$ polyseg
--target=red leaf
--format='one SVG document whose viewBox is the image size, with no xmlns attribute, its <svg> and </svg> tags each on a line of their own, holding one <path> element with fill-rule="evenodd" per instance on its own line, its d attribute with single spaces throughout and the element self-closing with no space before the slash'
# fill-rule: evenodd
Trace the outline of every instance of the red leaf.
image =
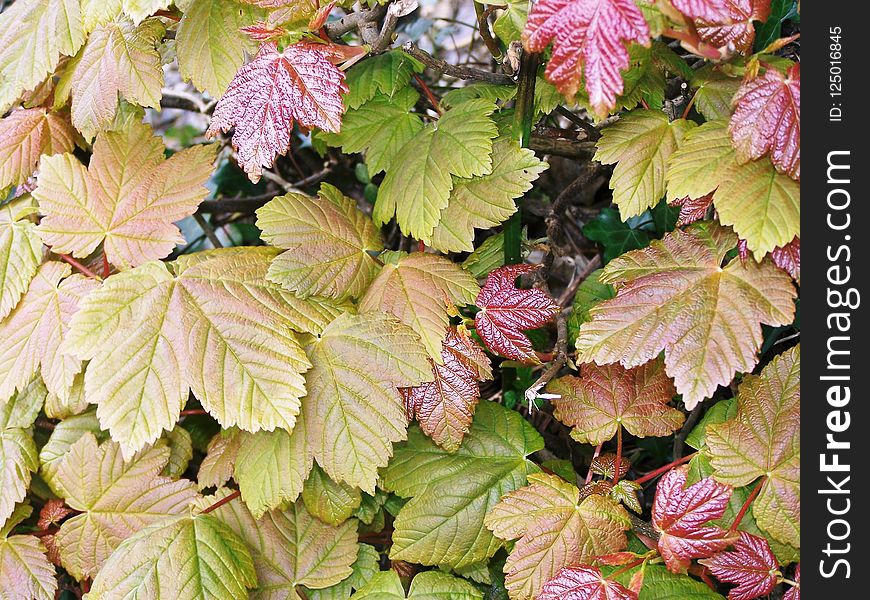
<svg viewBox="0 0 870 600">
<path fill-rule="evenodd" d="M 490 273 L 484 286 L 477 297 L 476 304 L 480 309 L 475 318 L 475 327 L 482 340 L 491 351 L 507 358 L 536 365 L 540 362 L 532 347 L 530 340 L 521 332 L 539 327 L 551 321 L 560 309 L 547 294 L 538 289 L 519 289 L 514 285 L 517 276 L 537 270 L 540 265 L 509 265 L 498 269 Z"/>
<path fill-rule="evenodd" d="M 796 280 L 800 281 L 800 238 L 795 238 L 791 242 L 784 246 L 775 248 L 771 253 L 771 257 L 775 265 L 790 274 Z"/>
<path fill-rule="evenodd" d="M 344 81 L 344 74 L 332 64 L 326 54 L 307 43 L 291 45 L 279 53 L 274 42 L 263 43 L 256 57 L 238 71 L 221 100 L 217 104 L 207 134 L 211 137 L 235 127 L 232 142 L 238 153 L 239 164 L 254 182 L 258 181 L 263 167 L 270 168 L 278 154 L 284 155 L 289 149 L 294 121 L 301 128 L 307 130 L 315 127 L 332 132 L 339 132 L 343 108 L 341 94 L 348 91 Z"/>
<path fill-rule="evenodd" d="M 790 588 L 784 595 L 783 600 L 800 600 L 800 564 L 798 564 L 796 568 L 795 577 L 795 581 L 798 585 Z"/>
<path fill-rule="evenodd" d="M 676 226 L 680 227 L 704 218 L 709 208 L 713 202 L 713 193 L 695 199 L 687 197 L 673 201 L 672 205 L 679 206 L 680 210 Z"/>
<path fill-rule="evenodd" d="M 671 0 L 671 4 L 680 12 L 687 17 L 691 19 L 703 19 L 708 21 L 721 22 L 729 18 L 729 12 L 725 0 Z"/>
<path fill-rule="evenodd" d="M 800 64 L 795 64 L 785 76 L 775 69 L 769 67 L 764 75 L 758 76 L 743 83 L 734 98 L 735 110 L 730 122 L 729 130 L 739 161 L 744 162 L 757 159 L 768 153 L 776 169 L 800 181 Z"/>
<path fill-rule="evenodd" d="M 264 21 L 260 21 L 252 25 L 241 27 L 240 31 L 255 41 L 261 42 L 279 38 L 288 33 L 286 29 L 278 25 Z"/>
<path fill-rule="evenodd" d="M 50 526 L 58 523 L 74 511 L 65 505 L 64 499 L 49 499 L 40 511 L 37 526 L 42 532 L 48 530 Z"/>
<path fill-rule="evenodd" d="M 661 534 L 658 544 L 658 549 L 668 569 L 676 573 L 685 572 L 693 558 L 705 558 L 723 550 L 738 538 L 737 534 L 717 527 L 704 527 L 705 523 L 723 516 L 733 491 L 731 486 L 717 483 L 709 476 L 685 489 L 688 467 L 684 466 L 670 470 L 658 484 L 652 512 L 652 523 Z"/>
<path fill-rule="evenodd" d="M 544 584 L 536 600 L 637 600 L 637 594 L 616 582 L 605 579 L 598 568 L 586 566 L 563 567 L 553 579 Z"/>
<path fill-rule="evenodd" d="M 710 569 L 715 577 L 723 582 L 735 584 L 737 587 L 730 590 L 728 596 L 729 600 L 751 600 L 770 593 L 776 585 L 780 574 L 777 561 L 768 543 L 765 539 L 740 531 L 740 539 L 734 543 L 732 551 L 718 553 L 709 559 L 698 561 Z"/>
<path fill-rule="evenodd" d="M 630 66 L 630 57 L 625 45 L 630 41 L 649 46 L 649 28 L 642 14 L 633 0 L 541 0 L 533 5 L 522 37 L 526 49 L 531 52 L 542 52 L 552 40 L 555 47 L 546 69 L 546 76 L 564 96 L 572 98 L 580 87 L 581 75 L 585 76 L 585 88 L 590 100 L 590 105 L 599 116 L 605 117 L 615 105 L 616 97 L 623 92 L 623 80 L 621 72 Z"/>
<path fill-rule="evenodd" d="M 444 365 L 433 364 L 434 381 L 410 388 L 400 388 L 409 418 L 416 416 L 421 428 L 436 444 L 451 452 L 457 450 L 472 421 L 474 410 L 480 395 L 478 381 L 491 378 L 489 359 L 470 337 L 451 327 L 442 345 L 441 357 Z"/>
<path fill-rule="evenodd" d="M 728 18 L 719 20 L 712 20 L 698 19 L 695 24 L 698 33 L 703 41 L 717 48 L 729 48 L 744 54 L 751 51 L 755 36 L 755 30 L 753 21 L 766 21 L 770 14 L 771 0 L 725 0 L 728 14 Z"/>
</svg>

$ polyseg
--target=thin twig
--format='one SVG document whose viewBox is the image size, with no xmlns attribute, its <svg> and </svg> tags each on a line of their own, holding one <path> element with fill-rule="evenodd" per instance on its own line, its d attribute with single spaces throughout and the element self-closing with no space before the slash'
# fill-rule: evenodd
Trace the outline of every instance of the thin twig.
<svg viewBox="0 0 870 600">
<path fill-rule="evenodd" d="M 75 268 L 84 275 L 88 277 L 97 279 L 101 279 L 98 275 L 78 261 L 66 254 L 59 254 L 60 258 Z"/>
<path fill-rule="evenodd" d="M 163 88 L 161 100 L 161 108 L 172 108 L 191 111 L 206 114 L 209 112 L 209 107 L 204 103 L 200 97 L 183 91 Z"/>
<path fill-rule="evenodd" d="M 587 122 L 580 117 L 569 110 L 562 106 L 557 106 L 554 111 L 582 129 L 587 133 L 589 139 L 596 140 L 600 138 L 600 131 L 593 125 Z"/>
<path fill-rule="evenodd" d="M 231 493 L 223 498 L 214 503 L 202 511 L 200 514 L 207 514 L 214 511 L 235 499 L 240 496 L 240 491 L 236 490 Z"/>
<path fill-rule="evenodd" d="M 326 23 L 323 28 L 328 36 L 333 39 L 340 37 L 356 29 L 361 25 L 372 22 L 378 22 L 385 14 L 387 10 L 387 6 L 383 5 L 377 5 L 370 9 L 351 13 L 333 22 Z"/>
<path fill-rule="evenodd" d="M 411 56 L 424 63 L 427 67 L 444 75 L 464 80 L 473 80 L 486 82 L 501 85 L 514 85 L 514 81 L 510 76 L 502 74 L 489 72 L 469 67 L 452 65 L 443 60 L 437 59 L 418 47 L 411 41 L 405 43 L 402 47 L 405 52 Z"/>
<path fill-rule="evenodd" d="M 598 255 L 587 261 L 581 272 L 575 276 L 560 296 L 557 301 L 560 306 L 566 306 L 572 302 L 577 289 L 590 274 L 601 266 L 601 256 Z"/>
<path fill-rule="evenodd" d="M 214 248 L 223 248 L 224 246 L 218 237 L 214 228 L 204 216 L 197 212 L 192 216 L 212 244 Z"/>
<path fill-rule="evenodd" d="M 415 80 L 422 90 L 427 98 L 432 107 L 439 115 L 444 114 L 437 99 L 424 81 L 419 75 L 415 74 L 414 76 Z"/>
<path fill-rule="evenodd" d="M 243 213 L 248 214 L 252 213 L 276 196 L 275 192 L 248 197 L 232 197 L 207 200 L 201 203 L 198 210 L 199 213 Z M 321 181 L 331 172 L 331 166 L 326 166 L 322 170 L 308 176 L 303 179 L 290 183 L 291 189 L 299 189 Z"/>
<path fill-rule="evenodd" d="M 476 13 L 478 25 L 478 29 L 480 36 L 490 53 L 497 62 L 500 62 L 503 56 L 502 50 L 498 43 L 493 37 L 489 25 L 488 18 L 492 11 L 492 7 L 484 8 L 480 2 L 474 2 L 474 8 Z"/>
<path fill-rule="evenodd" d="M 554 349 L 554 357 L 546 369 L 540 376 L 525 392 L 525 397 L 530 409 L 541 390 L 557 375 L 559 371 L 567 362 L 567 318 L 571 311 L 569 308 L 560 312 L 556 322 L 557 330 L 557 340 Z"/>
</svg>

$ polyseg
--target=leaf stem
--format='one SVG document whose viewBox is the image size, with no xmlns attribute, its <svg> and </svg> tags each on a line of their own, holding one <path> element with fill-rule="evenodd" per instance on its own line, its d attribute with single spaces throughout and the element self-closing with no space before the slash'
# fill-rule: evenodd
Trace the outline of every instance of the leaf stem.
<svg viewBox="0 0 870 600">
<path fill-rule="evenodd" d="M 214 511 L 235 499 L 240 496 L 240 490 L 236 490 L 231 493 L 223 498 L 214 503 L 202 511 L 200 514 L 207 514 Z"/>
<path fill-rule="evenodd" d="M 641 564 L 648 559 L 646 557 L 641 557 L 627 564 L 621 568 L 614 572 L 607 578 L 613 580 L 618 576 L 627 571 Z"/>
<path fill-rule="evenodd" d="M 600 455 L 602 448 L 603 444 L 598 444 L 594 451 L 593 456 L 591 460 L 589 469 L 585 480 L 585 484 L 589 484 L 592 480 L 593 472 L 592 464 L 596 458 Z"/>
<path fill-rule="evenodd" d="M 614 464 L 614 475 L 612 483 L 616 486 L 620 478 L 620 472 L 622 457 L 623 442 L 622 429 L 623 429 L 620 424 L 617 429 L 617 447 L 616 456 Z"/>
<path fill-rule="evenodd" d="M 189 409 L 187 410 L 183 410 L 178 414 L 181 416 L 196 416 L 209 414 L 203 409 Z"/>
<path fill-rule="evenodd" d="M 734 520 L 730 528 L 732 532 L 736 531 L 747 512 L 751 504 L 759 493 L 761 488 L 767 479 L 766 476 L 761 478 L 761 479 L 749 495 Z"/>
<path fill-rule="evenodd" d="M 66 254 L 59 254 L 60 258 L 75 268 L 81 273 L 90 278 L 101 279 L 98 275 L 78 261 L 70 256 Z"/>
<path fill-rule="evenodd" d="M 675 467 L 688 462 L 698 454 L 698 452 L 694 452 L 655 470 L 647 473 L 633 482 L 639 485 L 642 484 L 666 472 Z"/>
<path fill-rule="evenodd" d="M 431 90 L 419 75 L 415 74 L 414 77 L 416 81 L 420 86 L 433 108 L 439 115 L 444 114 L 437 100 Z"/>
</svg>

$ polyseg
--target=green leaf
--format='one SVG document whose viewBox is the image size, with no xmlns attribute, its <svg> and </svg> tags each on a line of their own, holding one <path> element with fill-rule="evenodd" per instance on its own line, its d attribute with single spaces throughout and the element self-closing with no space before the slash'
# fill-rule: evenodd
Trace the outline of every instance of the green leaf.
<svg viewBox="0 0 870 600">
<path fill-rule="evenodd" d="M 243 540 L 226 525 L 213 515 L 202 514 L 165 519 L 144 529 L 124 541 L 111 555 L 95 578 L 88 596 L 90 600 L 102 600 L 121 597 L 154 600 L 181 598 L 192 600 L 235 600 L 248 596 L 247 590 L 258 583 L 251 555 Z"/>
<path fill-rule="evenodd" d="M 632 569 L 616 577 L 618 582 L 628 585 L 633 575 L 641 568 L 645 571 L 642 587 L 639 596 L 639 600 L 724 600 L 724 597 L 712 590 L 705 584 L 692 578 L 687 575 L 670 573 L 663 565 L 653 564 L 646 564 L 642 567 Z"/>
<path fill-rule="evenodd" d="M 621 219 L 619 213 L 616 209 L 608 207 L 604 209 L 592 220 L 583 227 L 583 234 L 591 241 L 599 242 L 604 248 L 603 259 L 607 262 L 629 251 L 647 247 L 651 240 L 651 219 L 640 216 L 628 218 L 624 223 Z"/>
<path fill-rule="evenodd" d="M 459 568 L 484 561 L 494 554 L 502 544 L 484 527 L 484 517 L 503 495 L 525 484 L 527 474 L 538 470 L 526 457 L 543 447 L 543 440 L 535 430 L 517 414 L 491 402 L 482 402 L 477 408 L 471 429 L 457 452 L 451 455 L 439 448 L 415 426 L 410 430 L 408 442 L 398 447 L 395 456 L 383 474 L 385 488 L 410 499 L 399 512 L 394 524 L 393 543 L 389 557 L 421 564 Z"/>
<path fill-rule="evenodd" d="M 374 222 L 381 225 L 387 222 L 395 215 L 402 232 L 420 239 L 428 238 L 441 218 L 441 211 L 447 207 L 454 184 L 453 177 L 469 178 L 489 174 L 492 170 L 492 140 L 497 136 L 497 129 L 490 116 L 495 109 L 494 105 L 483 100 L 470 100 L 446 112 L 437 122 L 428 124 L 402 147 L 380 187 L 373 214 Z"/>
<path fill-rule="evenodd" d="M 451 89 L 441 97 L 440 104 L 442 107 L 447 109 L 455 107 L 464 102 L 474 99 L 483 99 L 496 104 L 510 100 L 514 98 L 516 94 L 516 86 L 512 85 L 504 85 L 481 82 L 475 82 L 456 88 Z"/>
<path fill-rule="evenodd" d="M 361 503 L 362 497 L 359 489 L 343 483 L 336 483 L 327 476 L 320 467 L 315 465 L 304 485 L 301 496 L 306 508 L 310 514 L 331 525 L 339 525 L 352 516 Z"/>
<path fill-rule="evenodd" d="M 443 599 L 458 600 L 483 600 L 483 593 L 467 581 L 438 571 L 426 571 L 416 575 L 412 581 L 407 596 L 407 600 L 439 600 Z M 352 600 L 405 600 L 406 596 L 397 572 L 392 570 L 377 573 L 365 586 L 352 596 Z"/>
<path fill-rule="evenodd" d="M 36 446 L 30 429 L 37 417 L 45 396 L 45 388 L 37 378 L 4 404 L 0 402 L 0 526 L 13 514 L 16 504 L 24 500 L 31 480 L 31 473 L 36 471 L 39 466 Z"/>
<path fill-rule="evenodd" d="M 720 119 L 729 119 L 732 113 L 731 102 L 741 84 L 741 79 L 737 77 L 731 77 L 712 65 L 708 65 L 696 71 L 691 79 L 691 86 L 695 88 L 695 106 L 698 112 L 708 121 L 712 121 Z"/>
<path fill-rule="evenodd" d="M 348 109 L 356 109 L 373 98 L 379 93 L 391 98 L 408 85 L 412 76 L 416 73 L 423 73 L 424 66 L 417 60 L 400 50 L 394 50 L 366 59 L 348 71 L 346 81 L 349 91 L 343 98 L 345 105 Z"/>
<path fill-rule="evenodd" d="M 474 243 L 475 229 L 489 229 L 497 226 L 509 218 L 516 210 L 515 200 L 531 189 L 533 183 L 548 166 L 546 162 L 539 160 L 533 151 L 520 147 L 516 141 L 506 138 L 499 138 L 492 145 L 492 172 L 479 177 L 456 179 L 446 207 L 441 214 L 440 220 L 431 235 L 423 238 L 426 243 L 443 252 L 460 251 L 472 252 L 475 248 Z"/>
<path fill-rule="evenodd" d="M 491 271 L 504 265 L 504 233 L 500 232 L 487 238 L 463 261 L 462 266 L 467 270 L 477 279 L 485 278 Z"/>
<path fill-rule="evenodd" d="M 503 9 L 493 24 L 492 30 L 505 45 L 520 39 L 528 17 L 529 3 L 523 0 L 498 0 L 494 3 L 497 7 L 503 5 Z"/>
<path fill-rule="evenodd" d="M 590 309 L 601 302 L 615 297 L 616 291 L 612 285 L 603 283 L 599 280 L 604 270 L 598 269 L 589 274 L 577 289 L 573 302 L 573 311 L 568 320 L 568 338 L 572 344 L 576 339 L 580 326 L 591 319 Z"/>
<path fill-rule="evenodd" d="M 9 535 L 10 530 L 20 521 L 29 516 L 32 510 L 28 505 L 21 505 L 0 532 L 0 597 L 10 600 L 54 600 L 58 585 L 55 569 L 46 556 L 47 549 L 39 538 L 31 535 Z"/>
<path fill-rule="evenodd" d="M 366 544 L 359 544 L 359 552 L 357 558 L 352 567 L 353 571 L 350 576 L 335 585 L 317 590 L 307 590 L 309 600 L 349 600 L 353 590 L 358 590 L 365 586 L 379 571 L 380 554 L 373 546 Z"/>
<path fill-rule="evenodd" d="M 681 119 L 670 122 L 664 113 L 650 110 L 638 109 L 627 114 L 614 124 L 603 130 L 594 159 L 606 164 L 616 164 L 609 188 L 614 189 L 613 200 L 619 207 L 622 220 L 638 215 L 657 204 L 665 194 L 666 161 L 680 145 L 689 131 L 696 125 L 692 122 Z"/>
</svg>

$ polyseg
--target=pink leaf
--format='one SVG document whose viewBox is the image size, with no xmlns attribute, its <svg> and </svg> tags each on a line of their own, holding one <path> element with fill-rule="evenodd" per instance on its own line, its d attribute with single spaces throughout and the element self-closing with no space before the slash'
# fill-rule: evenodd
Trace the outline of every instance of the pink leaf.
<svg viewBox="0 0 870 600">
<path fill-rule="evenodd" d="M 256 57 L 238 71 L 221 100 L 216 105 L 212 121 L 207 133 L 211 136 L 236 128 L 231 141 L 237 152 L 240 165 L 254 182 L 259 180 L 263 167 L 271 167 L 277 155 L 283 155 L 289 150 L 294 122 L 303 130 L 316 128 L 339 133 L 343 108 L 341 94 L 347 91 L 343 73 L 331 63 L 327 55 L 309 43 L 291 45 L 280 53 L 274 41 L 262 44 Z"/>
<path fill-rule="evenodd" d="M 705 217 L 707 212 L 713 201 L 713 193 L 697 198 L 684 197 L 673 202 L 672 205 L 679 206 L 680 210 L 677 222 L 678 227 L 690 224 Z"/>
<path fill-rule="evenodd" d="M 728 18 L 729 12 L 725 0 L 671 0 L 671 4 L 680 12 L 687 17 L 691 19 L 702 19 L 710 21 L 723 21 Z"/>
<path fill-rule="evenodd" d="M 754 21 L 764 22 L 768 19 L 771 9 L 771 0 L 724 0 L 727 8 L 727 18 L 716 19 L 712 20 L 698 19 L 695 26 L 700 38 L 706 43 L 723 50 L 728 54 L 734 51 L 744 54 L 750 53 L 755 37 Z"/>
<path fill-rule="evenodd" d="M 709 557 L 725 548 L 737 539 L 737 534 L 717 527 L 703 526 L 707 522 L 722 517 L 732 494 L 732 486 L 717 483 L 709 476 L 685 489 L 688 466 L 670 470 L 658 484 L 652 512 L 652 523 L 661 534 L 658 544 L 659 551 L 668 569 L 676 573 L 685 572 L 692 559 Z"/>
<path fill-rule="evenodd" d="M 795 577 L 795 581 L 798 585 L 790 588 L 786 593 L 783 598 L 783 600 L 800 600 L 800 564 L 798 564 L 796 570 Z"/>
<path fill-rule="evenodd" d="M 547 294 L 537 289 L 518 289 L 514 283 L 517 276 L 537 270 L 540 265 L 509 265 L 498 269 L 490 273 L 484 286 L 477 297 L 476 304 L 480 309 L 475 318 L 475 327 L 482 340 L 492 352 L 513 360 L 535 364 L 540 362 L 532 347 L 530 340 L 521 332 L 539 327 L 551 321 L 560 309 Z"/>
<path fill-rule="evenodd" d="M 769 594 L 776 585 L 780 574 L 777 561 L 768 543 L 765 539 L 740 531 L 740 539 L 734 542 L 732 551 L 718 553 L 711 558 L 699 562 L 708 567 L 716 578 L 723 582 L 737 584 L 729 591 L 728 600 L 751 600 Z"/>
<path fill-rule="evenodd" d="M 773 163 L 779 171 L 787 174 L 796 180 L 800 181 L 800 64 L 795 64 L 785 76 L 775 69 L 769 67 L 764 75 L 745 81 L 739 89 L 734 99 L 735 110 L 728 129 L 740 162 L 758 159 L 769 152 Z"/>
<path fill-rule="evenodd" d="M 533 5 L 522 37 L 526 50 L 533 52 L 542 52 L 552 40 L 554 46 L 553 53 L 546 69 L 546 77 L 566 97 L 573 97 L 580 87 L 581 75 L 585 77 L 585 86 L 592 109 L 603 118 L 615 106 L 616 96 L 623 92 L 623 80 L 621 72 L 630 66 L 630 57 L 625 45 L 630 41 L 649 46 L 649 28 L 642 14 L 633 0 L 541 0 Z"/>
<path fill-rule="evenodd" d="M 563 567 L 553 579 L 544 584 L 536 600 L 637 600 L 637 594 L 616 582 L 605 579 L 598 568 L 586 566 Z"/>
<path fill-rule="evenodd" d="M 775 248 L 771 253 L 771 257 L 775 265 L 790 274 L 794 278 L 799 281 L 800 279 L 800 238 L 796 237 L 789 243 L 784 246 Z"/>
</svg>

